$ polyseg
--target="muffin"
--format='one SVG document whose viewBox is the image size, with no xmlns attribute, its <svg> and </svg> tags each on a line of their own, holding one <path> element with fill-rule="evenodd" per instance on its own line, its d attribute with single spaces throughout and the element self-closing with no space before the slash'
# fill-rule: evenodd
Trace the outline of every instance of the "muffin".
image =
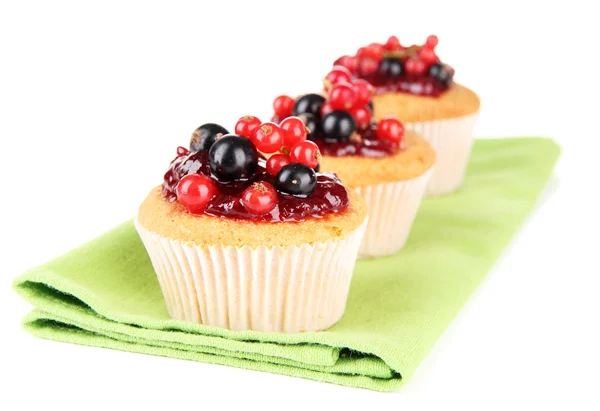
<svg viewBox="0 0 600 411">
<path fill-rule="evenodd" d="M 431 145 L 415 131 L 409 130 L 405 131 L 402 123 L 397 117 L 389 116 L 377 122 L 372 121 L 372 112 L 369 105 L 373 90 L 366 81 L 355 79 L 345 68 L 334 68 L 325 78 L 325 89 L 323 94 L 308 94 L 295 99 L 288 96 L 280 96 L 274 101 L 275 121 L 281 121 L 281 126 L 285 127 L 286 122 L 302 120 L 308 129 L 308 137 L 319 150 L 321 157 L 320 166 L 323 171 L 335 172 L 347 186 L 353 188 L 365 198 L 369 211 L 369 220 L 364 238 L 359 249 L 359 258 L 379 257 L 395 253 L 404 246 L 432 173 L 436 157 Z"/>
<path fill-rule="evenodd" d="M 402 46 L 396 37 L 392 35 L 385 44 L 373 43 L 366 47 L 361 47 L 355 56 L 343 56 L 333 64 L 345 66 L 355 75 L 370 82 L 375 87 L 374 106 L 374 119 L 380 119 L 391 114 L 402 118 L 407 129 L 415 130 L 431 143 L 437 154 L 436 166 L 427 190 L 427 195 L 439 195 L 451 193 L 458 189 L 463 181 L 472 146 L 474 129 L 480 106 L 479 97 L 470 89 L 453 81 L 454 69 L 448 65 L 441 62 L 435 51 L 438 41 L 437 36 L 429 36 L 424 45 Z"/>
<path fill-rule="evenodd" d="M 268 151 L 283 143 L 281 136 L 260 134 L 254 140 L 247 137 L 256 127 L 269 131 L 269 126 L 245 120 L 253 117 L 244 117 L 236 127 L 246 135 L 232 134 L 217 124 L 204 124 L 193 133 L 190 149 L 179 147 L 161 186 L 152 189 L 141 205 L 135 223 L 158 278 L 169 314 L 175 319 L 233 330 L 249 330 L 293 333 L 326 329 L 339 320 L 344 311 L 358 249 L 366 226 L 367 208 L 363 199 L 352 190 L 348 190 L 335 175 L 318 173 L 310 166 L 296 160 L 267 169 L 266 160 L 256 148 Z"/>
</svg>

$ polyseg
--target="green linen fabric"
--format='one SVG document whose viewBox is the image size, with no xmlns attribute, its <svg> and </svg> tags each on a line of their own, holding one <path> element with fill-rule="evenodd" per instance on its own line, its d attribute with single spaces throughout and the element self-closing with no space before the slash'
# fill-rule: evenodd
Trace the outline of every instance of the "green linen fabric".
<svg viewBox="0 0 600 411">
<path fill-rule="evenodd" d="M 326 331 L 292 334 L 236 332 L 173 320 L 169 318 L 157 280 L 148 257 L 131 221 L 125 223 L 83 246 L 26 273 L 15 280 L 14 289 L 36 308 L 23 320 L 24 329 L 39 337 L 73 343 L 239 367 L 382 391 L 395 390 L 408 379 L 489 270 L 525 217 L 534 206 L 538 195 L 546 185 L 561 150 L 552 140 L 541 138 L 476 140 L 464 186 L 454 195 L 427 199 L 423 202 L 406 247 L 394 256 L 357 262 L 345 314 L 338 323 Z"/>
</svg>

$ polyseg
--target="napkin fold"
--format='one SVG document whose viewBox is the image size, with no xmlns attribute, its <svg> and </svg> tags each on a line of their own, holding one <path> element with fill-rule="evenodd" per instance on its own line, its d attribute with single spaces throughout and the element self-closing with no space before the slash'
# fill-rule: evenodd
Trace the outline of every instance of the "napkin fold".
<svg viewBox="0 0 600 411">
<path fill-rule="evenodd" d="M 239 367 L 382 391 L 394 390 L 408 379 L 489 270 L 536 201 L 550 176 L 560 150 L 552 140 L 540 138 L 476 140 L 464 186 L 454 195 L 426 199 L 423 203 L 406 247 L 394 256 L 357 262 L 345 314 L 338 323 L 326 331 L 291 334 L 236 332 L 169 319 L 157 280 L 148 257 L 131 221 L 126 222 L 92 241 L 56 259 L 25 273 L 15 280 L 14 289 L 36 308 L 23 321 L 24 329 L 39 337 L 73 343 Z"/>
</svg>

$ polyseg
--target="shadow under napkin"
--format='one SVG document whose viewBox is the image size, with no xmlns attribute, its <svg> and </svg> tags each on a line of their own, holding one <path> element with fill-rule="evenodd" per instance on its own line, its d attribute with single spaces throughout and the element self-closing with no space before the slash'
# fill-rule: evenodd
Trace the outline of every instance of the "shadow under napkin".
<svg viewBox="0 0 600 411">
<path fill-rule="evenodd" d="M 169 318 L 158 283 L 144 248 L 131 222 L 127 222 L 85 245 L 26 273 L 15 280 L 14 289 L 37 308 L 24 319 L 24 328 L 38 337 L 74 343 L 240 367 L 383 391 L 394 390 L 409 377 L 481 281 L 535 203 L 550 176 L 560 150 L 552 140 L 540 138 L 476 140 L 465 185 L 454 195 L 424 200 L 407 245 L 401 252 L 393 256 L 357 263 L 345 314 L 341 321 L 326 331 L 296 334 L 270 334 L 255 332 L 236 332 L 176 321 Z"/>
</svg>

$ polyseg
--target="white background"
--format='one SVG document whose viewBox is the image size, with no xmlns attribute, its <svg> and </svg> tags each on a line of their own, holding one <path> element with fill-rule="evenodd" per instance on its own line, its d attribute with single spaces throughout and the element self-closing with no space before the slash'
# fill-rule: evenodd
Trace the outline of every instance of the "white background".
<svg viewBox="0 0 600 411">
<path fill-rule="evenodd" d="M 0 410 L 41 409 L 193 409 L 268 408 L 343 409 L 386 407 L 390 409 L 599 409 L 598 387 L 600 382 L 598 296 L 600 292 L 598 190 L 600 72 L 597 16 L 591 8 L 592 1 L 489 2 L 433 1 L 370 1 L 359 2 L 243 2 L 166 2 L 161 6 L 144 2 L 0 2 L 0 154 L 1 200 L 0 369 Z M 535 210 L 478 291 L 421 366 L 411 382 L 397 393 L 385 394 L 245 370 L 37 340 L 20 329 L 19 322 L 30 308 L 9 289 L 12 279 L 22 271 L 66 251 L 132 216 L 148 190 L 159 183 L 177 145 L 186 145 L 191 130 L 208 120 L 231 126 L 243 114 L 268 115 L 273 96 L 314 90 L 334 59 L 372 41 L 384 41 L 392 33 L 407 43 L 423 41 L 432 32 L 440 37 L 439 55 L 457 69 L 456 79 L 477 91 L 484 102 L 476 134 L 480 137 L 539 135 L 554 137 L 564 149 L 553 180 Z"/>
</svg>

